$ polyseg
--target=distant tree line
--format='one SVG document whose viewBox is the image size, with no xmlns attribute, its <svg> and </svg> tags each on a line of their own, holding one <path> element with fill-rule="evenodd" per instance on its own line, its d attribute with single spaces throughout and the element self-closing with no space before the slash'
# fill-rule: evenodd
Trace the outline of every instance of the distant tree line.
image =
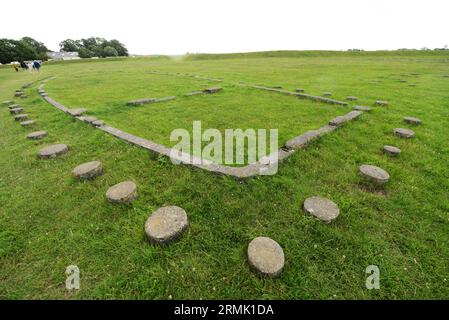
<svg viewBox="0 0 449 320">
<path fill-rule="evenodd" d="M 0 39 L 0 63 L 5 64 L 9 63 L 13 61 L 38 60 L 47 60 L 47 55 L 48 49 L 43 43 L 36 40 L 30 37 L 24 37 L 19 40 L 8 39 L 4 38 Z"/>
<path fill-rule="evenodd" d="M 109 41 L 103 38 L 97 37 L 93 37 L 79 40 L 66 39 L 59 44 L 61 51 L 72 52 L 77 52 L 81 58 L 102 57 L 128 56 L 128 50 L 122 43 L 115 39 Z M 47 61 L 47 54 L 50 50 L 42 43 L 30 37 L 24 37 L 19 40 L 0 38 L 0 63 L 7 64 L 13 61 L 23 61 L 38 60 Z"/>
<path fill-rule="evenodd" d="M 95 37 L 90 37 L 90 38 L 78 40 L 67 39 L 63 41 L 59 44 L 61 51 L 70 52 L 77 52 L 81 58 L 102 57 L 128 56 L 128 51 L 124 45 L 117 40 L 114 39 L 109 41 L 103 38 Z"/>
</svg>

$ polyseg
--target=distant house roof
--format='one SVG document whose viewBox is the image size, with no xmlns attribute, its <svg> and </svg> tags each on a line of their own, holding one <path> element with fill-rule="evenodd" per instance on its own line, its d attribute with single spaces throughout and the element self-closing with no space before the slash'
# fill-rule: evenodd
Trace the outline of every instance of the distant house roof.
<svg viewBox="0 0 449 320">
<path fill-rule="evenodd" d="M 62 59 L 73 58 L 77 58 L 78 56 L 78 52 L 48 52 L 47 54 L 49 58 L 54 59 Z"/>
</svg>

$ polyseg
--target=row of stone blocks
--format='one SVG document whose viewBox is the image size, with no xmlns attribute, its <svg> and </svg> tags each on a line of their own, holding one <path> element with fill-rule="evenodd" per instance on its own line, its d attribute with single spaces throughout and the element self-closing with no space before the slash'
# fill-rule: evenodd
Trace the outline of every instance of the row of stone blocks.
<svg viewBox="0 0 449 320">
<path fill-rule="evenodd" d="M 142 105 L 147 104 L 168 101 L 176 99 L 176 96 L 167 96 L 169 97 L 157 98 L 146 98 L 134 100 L 127 102 L 127 105 L 132 106 Z M 206 93 L 210 94 L 218 92 L 222 90 L 222 88 L 220 87 L 213 87 L 211 88 L 207 88 L 203 90 L 187 93 L 186 96 L 191 96 L 193 95 Z"/>
</svg>

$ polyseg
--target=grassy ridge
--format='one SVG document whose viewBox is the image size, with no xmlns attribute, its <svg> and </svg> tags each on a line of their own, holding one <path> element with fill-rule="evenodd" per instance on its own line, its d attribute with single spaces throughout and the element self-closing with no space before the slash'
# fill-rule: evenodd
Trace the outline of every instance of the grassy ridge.
<svg viewBox="0 0 449 320">
<path fill-rule="evenodd" d="M 190 54 L 186 55 L 186 60 L 213 60 L 228 59 L 251 58 L 295 58 L 318 57 L 348 57 L 353 58 L 362 57 L 417 57 L 421 56 L 426 57 L 436 57 L 449 58 L 449 50 L 398 50 L 388 51 L 384 50 L 374 51 L 347 51 L 305 50 L 301 51 L 289 50 L 282 50 L 278 51 L 269 51 L 257 52 L 235 53 L 213 54 Z"/>
</svg>

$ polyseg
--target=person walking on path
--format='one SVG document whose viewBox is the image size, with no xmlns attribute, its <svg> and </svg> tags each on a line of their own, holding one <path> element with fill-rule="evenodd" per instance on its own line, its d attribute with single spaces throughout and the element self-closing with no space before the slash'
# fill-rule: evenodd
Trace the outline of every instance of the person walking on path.
<svg viewBox="0 0 449 320">
<path fill-rule="evenodd" d="M 28 68 L 27 64 L 23 61 L 21 61 L 20 64 L 21 68 L 25 70 L 29 69 Z"/>
<path fill-rule="evenodd" d="M 36 70 L 38 73 L 40 70 L 41 65 L 39 61 L 33 61 L 33 70 Z"/>
</svg>

